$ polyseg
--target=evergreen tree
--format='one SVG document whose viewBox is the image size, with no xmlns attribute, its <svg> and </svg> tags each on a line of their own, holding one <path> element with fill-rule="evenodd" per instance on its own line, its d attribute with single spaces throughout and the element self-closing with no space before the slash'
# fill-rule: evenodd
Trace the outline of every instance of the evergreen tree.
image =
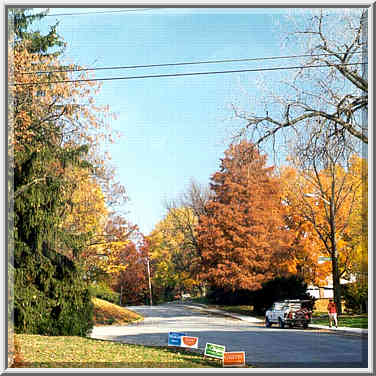
<svg viewBox="0 0 376 376">
<path fill-rule="evenodd" d="M 65 171 L 73 166 L 90 167 L 85 160 L 89 147 L 64 140 L 61 118 L 67 108 L 59 106 L 59 94 L 49 95 L 50 86 L 45 86 L 42 92 L 31 86 L 23 88 L 19 86 L 13 93 L 14 124 L 12 146 L 14 146 L 13 173 L 14 185 L 14 263 L 15 273 L 14 320 L 16 332 L 56 335 L 85 335 L 92 326 L 92 304 L 83 272 L 70 260 L 57 252 L 59 242 L 67 242 L 75 253 L 80 249 L 82 238 L 67 236 L 59 228 L 69 200 L 69 194 L 74 188 L 74 183 L 66 178 Z M 59 54 L 58 50 L 63 44 L 56 34 L 56 25 L 51 28 L 49 34 L 43 35 L 37 31 L 28 31 L 33 21 L 43 18 L 45 14 L 28 15 L 28 11 L 23 9 L 12 9 L 11 14 L 14 18 L 14 40 L 12 45 L 16 63 L 15 70 L 22 70 L 23 66 L 16 65 L 26 46 L 28 57 L 40 55 L 41 59 Z M 48 104 L 42 99 L 50 97 L 54 99 Z"/>
<path fill-rule="evenodd" d="M 8 30 L 10 34 L 14 33 L 14 46 L 25 40 L 29 40 L 31 42 L 28 48 L 28 51 L 34 53 L 38 53 L 47 55 L 51 53 L 49 49 L 57 49 L 54 53 L 56 55 L 60 54 L 65 45 L 58 35 L 57 30 L 58 23 L 51 26 L 49 31 L 46 35 L 42 35 L 39 31 L 31 31 L 30 29 L 33 23 L 42 19 L 48 15 L 48 10 L 37 13 L 33 13 L 29 8 L 10 8 L 9 13 L 10 18 L 9 21 L 9 28 Z"/>
</svg>

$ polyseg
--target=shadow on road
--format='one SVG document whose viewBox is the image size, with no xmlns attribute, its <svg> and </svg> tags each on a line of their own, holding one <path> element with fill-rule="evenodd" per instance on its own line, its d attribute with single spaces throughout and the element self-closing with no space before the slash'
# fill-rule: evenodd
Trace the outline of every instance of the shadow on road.
<svg viewBox="0 0 376 376">
<path fill-rule="evenodd" d="M 218 344 L 226 346 L 226 351 L 245 351 L 247 364 L 257 367 L 270 368 L 368 368 L 368 353 L 367 341 L 359 337 L 344 338 L 320 332 L 311 332 L 301 336 L 298 332 L 282 330 L 269 331 L 267 336 L 264 330 L 256 331 L 212 331 L 190 330 L 186 335 L 199 337 L 199 351 L 203 352 L 207 342 Z M 167 346 L 168 333 L 164 332 L 123 335 L 115 335 L 107 336 L 106 339 L 129 344 L 142 344 L 152 346 Z"/>
</svg>

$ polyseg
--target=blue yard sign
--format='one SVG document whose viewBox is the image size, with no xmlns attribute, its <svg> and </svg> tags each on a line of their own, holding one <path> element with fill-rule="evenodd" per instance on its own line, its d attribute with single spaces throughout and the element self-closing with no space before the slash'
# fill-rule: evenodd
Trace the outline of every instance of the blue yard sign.
<svg viewBox="0 0 376 376">
<path fill-rule="evenodd" d="M 186 333 L 173 332 L 169 332 L 168 335 L 168 346 L 181 346 L 181 337 L 186 335 L 184 334 Z"/>
</svg>

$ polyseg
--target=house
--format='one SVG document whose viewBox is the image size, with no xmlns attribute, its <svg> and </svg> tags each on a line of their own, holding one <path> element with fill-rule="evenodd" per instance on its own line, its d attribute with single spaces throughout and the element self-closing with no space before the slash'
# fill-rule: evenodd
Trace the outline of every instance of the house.
<svg viewBox="0 0 376 376">
<path fill-rule="evenodd" d="M 319 286 L 313 285 L 307 285 L 307 291 L 310 295 L 316 299 L 315 310 L 320 311 L 326 311 L 326 309 L 329 299 L 333 299 L 334 296 L 333 291 L 333 285 L 331 277 L 328 277 L 326 280 L 327 284 Z M 353 276 L 350 280 L 340 279 L 340 284 L 343 285 L 349 283 L 355 282 L 355 278 Z"/>
</svg>

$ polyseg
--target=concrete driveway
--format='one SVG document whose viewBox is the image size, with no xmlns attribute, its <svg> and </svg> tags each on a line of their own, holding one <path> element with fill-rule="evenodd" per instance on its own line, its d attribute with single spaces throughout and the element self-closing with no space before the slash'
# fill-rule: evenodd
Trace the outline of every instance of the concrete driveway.
<svg viewBox="0 0 376 376">
<path fill-rule="evenodd" d="M 247 322 L 210 313 L 180 304 L 171 303 L 152 307 L 146 306 L 136 306 L 126 307 L 146 317 L 143 321 L 125 326 L 115 326 L 95 327 L 91 334 L 92 338 L 111 340 L 131 344 L 136 344 L 160 346 L 167 346 L 168 332 L 183 332 L 190 336 L 199 337 L 199 349 L 203 351 L 207 342 L 218 344 L 226 346 L 226 351 L 246 351 L 246 363 L 259 367 L 276 368 L 284 367 L 308 368 L 367 368 L 368 342 L 367 337 L 358 335 L 349 335 L 314 329 L 293 329 L 265 328 L 262 323 Z"/>
</svg>

